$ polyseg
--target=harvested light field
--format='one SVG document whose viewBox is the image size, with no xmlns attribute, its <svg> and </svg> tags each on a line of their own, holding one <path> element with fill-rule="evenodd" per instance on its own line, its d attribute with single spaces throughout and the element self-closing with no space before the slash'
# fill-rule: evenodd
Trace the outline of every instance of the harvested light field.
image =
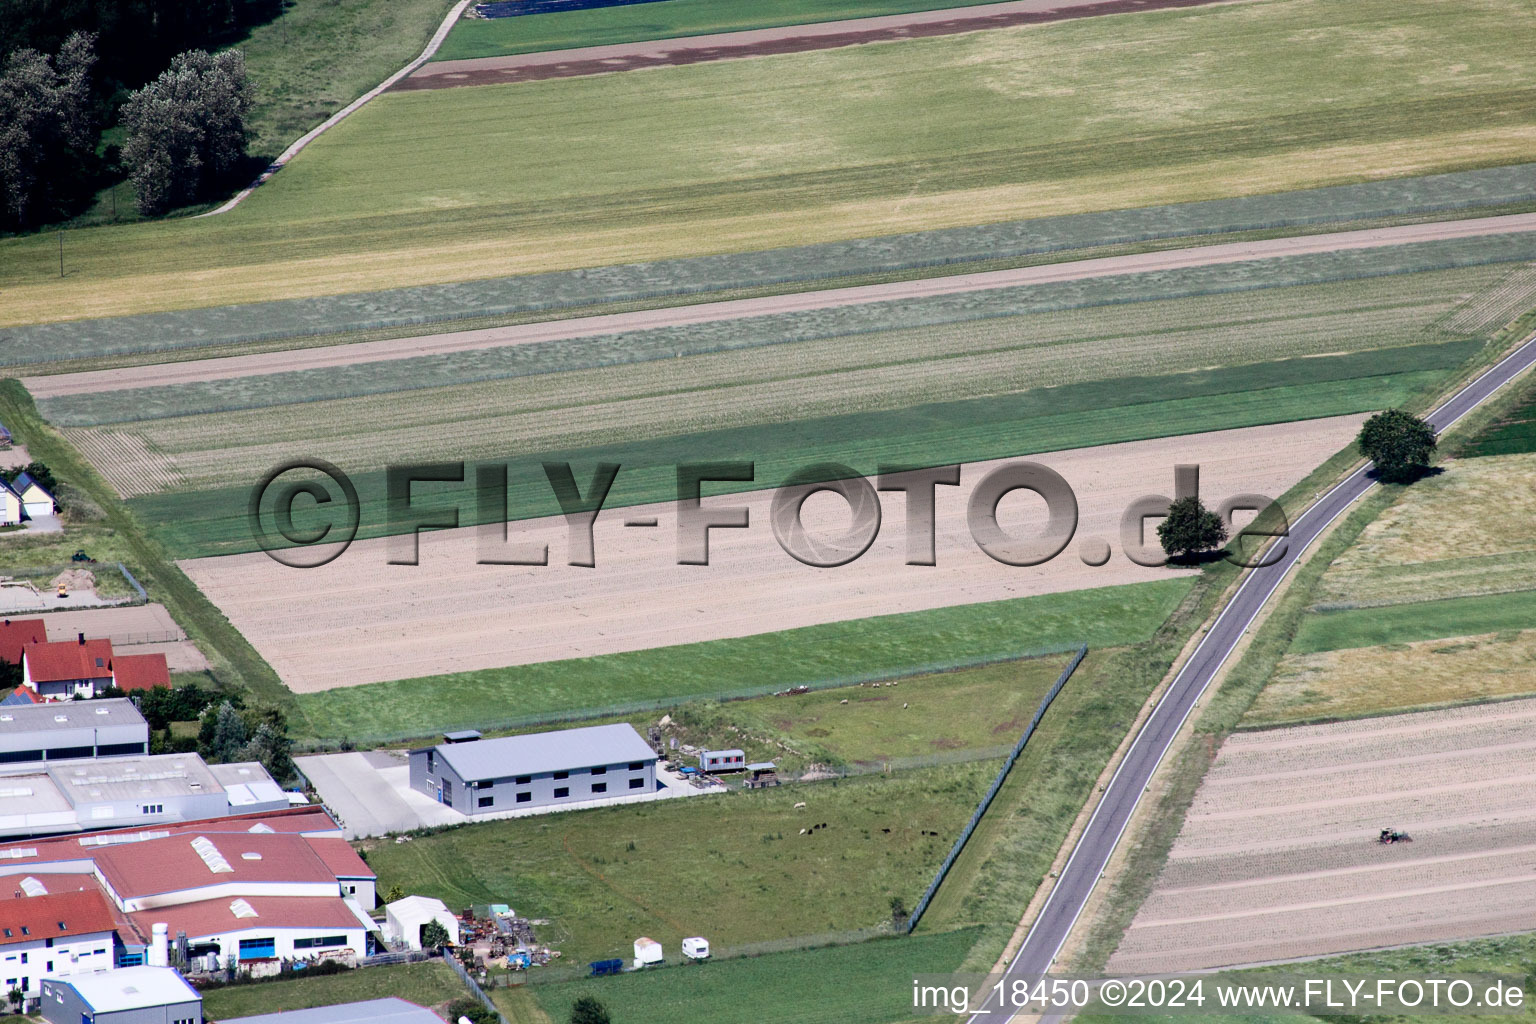
<svg viewBox="0 0 1536 1024">
<path fill-rule="evenodd" d="M 1119 515 L 1137 496 L 1170 492 L 1175 463 L 1199 463 L 1207 502 L 1245 491 L 1278 496 L 1350 441 L 1362 417 L 1348 416 L 1033 456 L 1062 474 L 1075 490 L 1081 517 L 1074 545 L 1043 567 L 1015 568 L 993 561 L 975 547 L 964 525 L 965 498 L 989 466 L 966 466 L 960 488 L 939 488 L 937 567 L 905 566 L 904 501 L 898 492 L 882 495 L 884 527 L 869 553 L 838 570 L 803 567 L 781 551 L 768 530 L 769 491 L 708 500 L 707 506 L 748 506 L 752 529 L 712 531 L 709 567 L 676 565 L 675 513 L 668 504 L 599 515 L 596 531 L 597 569 L 567 567 L 564 520 L 534 520 L 511 525 L 512 537 L 550 544 L 551 567 L 478 565 L 475 529 L 423 534 L 420 565 L 386 565 L 390 540 L 363 541 L 318 570 L 289 570 L 260 553 L 184 561 L 181 566 L 255 646 L 291 688 L 298 692 L 688 643 L 908 611 L 1163 578 L 1170 570 L 1141 568 L 1118 556 L 1096 569 L 1079 560 L 1077 542 L 1100 536 L 1119 552 Z M 804 506 L 811 535 L 836 536 L 848 526 L 845 504 L 821 494 Z M 1003 527 L 1025 537 L 1039 535 L 1042 507 L 1018 493 L 1004 500 L 998 512 Z M 654 514 L 660 526 L 655 532 L 626 529 L 623 522 Z"/>
<path fill-rule="evenodd" d="M 1287 656 L 1283 659 L 1243 720 L 1244 726 L 1260 726 L 1331 717 L 1346 717 L 1536 693 L 1536 631 L 1525 630 Z"/>
<path fill-rule="evenodd" d="M 1530 589 L 1536 550 L 1536 454 L 1519 454 L 1453 461 L 1439 475 L 1414 483 L 1391 508 L 1365 529 L 1358 541 L 1336 559 L 1321 581 L 1317 603 L 1323 607 L 1389 604 Z"/>
<path fill-rule="evenodd" d="M 1529 161 L 1536 157 L 1536 102 L 1528 88 L 1536 28 L 1525 0 L 1448 4 L 1435 0 L 1276 0 L 1076 21 L 615 75 L 382 96 L 323 136 L 238 208 L 226 215 L 65 232 L 66 278 L 58 278 L 58 238 L 36 235 L 0 241 L 1 322 L 13 324 L 346 292 L 780 246 L 1099 209 L 1115 209 Z"/>
<path fill-rule="evenodd" d="M 1195 799 L 1161 876 L 1108 965 L 1112 972 L 1146 973 L 1215 967 L 1529 930 L 1536 913 L 1536 786 L 1536 701 L 1513 702 L 1233 735 L 1225 742 Z M 1381 847 L 1375 835 L 1386 826 L 1412 834 L 1413 843 Z"/>
</svg>

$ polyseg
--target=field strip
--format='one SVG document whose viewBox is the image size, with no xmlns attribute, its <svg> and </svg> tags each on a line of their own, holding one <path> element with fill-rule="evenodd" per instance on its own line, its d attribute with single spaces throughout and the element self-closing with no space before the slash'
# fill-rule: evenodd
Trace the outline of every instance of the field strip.
<svg viewBox="0 0 1536 1024">
<path fill-rule="evenodd" d="M 556 50 L 525 54 L 429 62 L 391 85 L 397 91 L 512 83 L 836 48 L 847 46 L 969 32 L 1078 18 L 1198 6 L 1235 0 L 1012 0 L 1002 3 L 920 12 Z"/>
<path fill-rule="evenodd" d="M 1287 883 L 1339 877 L 1358 874 L 1394 870 L 1404 862 L 1396 862 L 1389 864 L 1359 865 L 1350 867 L 1315 871 L 1257 879 L 1223 882 L 1164 889 L 1161 893 L 1168 895 L 1238 889 L 1274 883 Z M 1418 865 L 1457 863 L 1475 860 L 1489 855 L 1484 850 L 1433 857 L 1416 858 L 1410 863 Z M 1536 853 L 1536 844 L 1528 844 L 1499 851 L 1508 854 Z"/>
<path fill-rule="evenodd" d="M 1293 751 L 1313 746 L 1331 748 L 1337 745 L 1326 729 L 1356 741 L 1400 738 L 1406 736 L 1422 739 L 1428 734 L 1441 733 L 1454 735 L 1465 730 L 1465 723 L 1448 713 L 1447 717 L 1429 721 L 1418 720 L 1410 715 L 1395 715 L 1314 726 L 1319 732 L 1296 736 L 1293 729 L 1285 728 L 1241 733 L 1243 740 L 1241 748 L 1244 757 L 1263 752 Z M 1478 720 L 1480 726 L 1536 719 L 1536 704 L 1523 701 L 1509 701 L 1466 709 L 1454 709 Z M 1256 773 L 1268 775 L 1266 770 L 1256 769 Z"/>
<path fill-rule="evenodd" d="M 240 377 L 342 365 L 350 365 L 655 328 L 1007 288 L 1322 253 L 1386 247 L 1410 243 L 1536 231 L 1536 214 L 1518 214 L 1178 249 L 964 275 L 717 302 L 384 341 L 25 378 L 23 382 L 37 400 L 59 396 Z"/>
<path fill-rule="evenodd" d="M 1450 750 L 1428 754 L 1378 759 L 1372 763 L 1377 766 L 1394 765 L 1421 765 L 1431 762 L 1443 761 L 1464 755 L 1462 750 Z M 1285 771 L 1267 771 L 1260 773 L 1270 780 L 1305 778 L 1337 771 L 1337 766 L 1325 765 Z M 1536 740 L 1477 748 L 1482 751 L 1510 752 L 1536 750 Z M 1223 786 L 1239 786 L 1247 783 L 1247 776 L 1234 776 L 1213 780 L 1210 784 L 1213 788 Z"/>
<path fill-rule="evenodd" d="M 1394 889 L 1387 893 L 1272 906 L 1255 906 L 1219 914 L 1184 917 L 1139 919 L 1131 928 L 1161 927 L 1209 923 L 1261 917 L 1277 913 L 1288 913 L 1378 902 L 1384 899 L 1409 899 L 1455 892 L 1503 887 L 1517 884 L 1529 885 L 1531 872 L 1523 871 L 1517 875 L 1481 879 L 1469 882 L 1407 890 Z"/>
<path fill-rule="evenodd" d="M 594 533 L 597 568 L 568 567 L 566 522 L 556 517 L 509 524 L 512 541 L 548 546 L 550 566 L 481 565 L 477 529 L 430 532 L 421 537 L 420 565 L 388 565 L 389 549 L 407 538 L 360 541 L 330 564 L 311 570 L 286 569 L 261 553 L 186 560 L 180 565 L 267 659 L 289 687 L 298 692 L 669 646 L 933 608 L 1167 578 L 1174 570 L 1138 567 L 1120 554 L 1101 567 L 1085 566 L 1075 545 L 1044 565 L 1014 568 L 992 560 L 974 544 L 966 524 L 966 498 L 994 462 L 964 466 L 960 486 L 936 488 L 936 566 L 906 566 L 905 499 L 898 491 L 881 494 L 883 529 L 862 558 L 834 570 L 803 566 L 781 550 L 769 530 L 769 490 L 706 499 L 706 507 L 747 507 L 749 529 L 711 531 L 708 566 L 677 565 L 677 507 L 667 502 L 598 515 Z M 1122 511 L 1141 495 L 1170 493 L 1175 463 L 1199 463 L 1202 493 L 1209 503 L 1239 493 L 1281 494 L 1351 439 L 1363 417 L 1356 415 L 1088 448 L 1029 457 L 1060 472 L 1074 490 L 1080 508 L 1076 539 L 1103 538 L 1118 551 Z M 816 495 L 804 504 L 804 526 L 813 540 L 840 536 L 850 524 L 846 503 L 830 495 Z M 1038 536 L 1044 524 L 1043 504 L 1020 493 L 1005 499 L 997 511 L 1002 528 L 1019 536 Z M 633 531 L 623 524 L 653 517 L 658 529 Z"/>
</svg>

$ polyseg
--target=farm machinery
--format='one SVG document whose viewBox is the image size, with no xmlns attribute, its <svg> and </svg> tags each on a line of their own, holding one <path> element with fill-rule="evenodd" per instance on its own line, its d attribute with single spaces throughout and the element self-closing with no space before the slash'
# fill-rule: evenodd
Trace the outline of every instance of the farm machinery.
<svg viewBox="0 0 1536 1024">
<path fill-rule="evenodd" d="M 1380 831 L 1378 839 L 1379 845 L 1390 845 L 1413 842 L 1412 837 L 1406 833 L 1390 828 L 1385 828 Z"/>
</svg>

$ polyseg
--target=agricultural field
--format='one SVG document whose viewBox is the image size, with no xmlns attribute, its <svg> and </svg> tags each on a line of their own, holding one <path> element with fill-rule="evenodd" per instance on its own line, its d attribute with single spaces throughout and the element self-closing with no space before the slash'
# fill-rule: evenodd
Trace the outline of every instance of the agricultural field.
<svg viewBox="0 0 1536 1024">
<path fill-rule="evenodd" d="M 1536 618 L 1536 591 L 1530 588 L 1536 558 L 1536 454 L 1513 454 L 1448 460 L 1440 473 L 1409 486 L 1323 573 L 1289 649 L 1243 721 L 1252 726 L 1484 700 L 1536 692 L 1529 627 Z"/>
<path fill-rule="evenodd" d="M 886 523 L 863 556 L 832 571 L 791 559 L 763 527 L 770 519 L 771 491 L 752 491 L 736 500 L 757 528 L 712 531 L 707 566 L 683 565 L 676 505 L 648 505 L 597 520 L 593 534 L 596 567 L 571 570 L 564 517 L 513 524 L 506 531 L 514 544 L 550 551 L 552 564 L 535 567 L 488 563 L 484 539 L 476 527 L 431 533 L 419 539 L 419 564 L 403 564 L 416 542 L 411 536 L 360 541 L 327 565 L 302 571 L 302 588 L 285 585 L 298 572 L 261 552 L 183 561 L 181 567 L 263 655 L 292 690 L 303 693 L 451 672 L 469 672 L 701 642 L 893 614 L 1135 582 L 1149 583 L 1196 570 L 1140 566 L 1123 557 L 1095 565 L 1075 548 L 1034 567 L 1006 565 L 980 550 L 968 527 L 968 496 L 995 464 L 962 466 L 959 486 L 936 500 L 935 566 L 908 566 L 903 494 L 890 491 L 880 498 Z M 1278 497 L 1353 439 L 1363 417 L 1351 416 L 1043 454 L 1035 460 L 1059 473 L 1076 492 L 1078 542 L 1096 537 L 1122 552 L 1121 516 L 1139 497 L 1169 492 L 1177 464 L 1197 464 L 1207 502 L 1254 493 Z M 820 494 L 804 504 L 802 523 L 811 542 L 834 544 L 851 526 L 847 503 Z M 999 506 L 999 526 L 1012 537 L 1040 537 L 1046 526 L 1045 503 L 1015 495 Z M 638 518 L 655 518 L 659 534 L 638 533 L 623 524 Z"/>
<path fill-rule="evenodd" d="M 610 506 L 655 502 L 675 494 L 675 464 L 731 458 L 754 460 L 759 480 L 775 480 L 804 465 L 835 460 L 870 473 L 881 463 L 942 464 L 1357 412 L 1410 403 L 1476 354 L 1493 326 L 1479 320 L 1476 334 L 1450 333 L 1441 326 L 1521 271 L 1503 264 L 1331 283 L 1295 284 L 1296 265 L 1275 260 L 1261 269 L 1242 268 L 1239 284 L 1256 292 L 1155 300 L 1160 291 L 1227 286 L 1200 278 L 1201 268 L 1092 284 L 1092 291 L 1004 290 L 437 354 L 411 356 L 390 342 L 387 357 L 276 373 L 282 355 L 215 360 L 208 379 L 149 384 L 144 371 L 123 371 L 144 385 L 123 389 L 113 371 L 29 378 L 45 413 L 116 487 L 171 550 L 184 559 L 253 549 L 243 516 L 251 484 L 273 465 L 299 454 L 328 458 L 352 475 L 363 498 L 362 537 L 385 533 L 382 467 L 401 459 L 512 459 L 509 515 L 519 520 L 557 512 L 536 459 L 622 462 Z M 352 346 L 306 352 L 305 363 L 348 359 Z M 1320 255 L 1309 276 L 1342 273 Z M 1051 302 L 1064 300 L 1089 306 L 1049 312 Z"/>
<path fill-rule="evenodd" d="M 1318 978 L 1401 977 L 1446 977 L 1457 974 L 1488 973 L 1521 975 L 1536 957 L 1536 933 L 1529 933 L 1457 942 L 1447 942 L 1372 951 L 1308 961 L 1304 966 L 1305 976 Z M 1256 1024 L 1260 1021 L 1298 1021 L 1297 1014 L 1206 1014 L 1201 1017 L 1212 1024 Z M 1299 969 L 1296 965 L 1282 965 L 1272 968 L 1222 973 L 1232 979 L 1263 984 L 1272 975 L 1296 975 Z M 1392 1019 L 1405 1022 L 1439 1021 L 1443 1024 L 1467 1024 L 1487 1017 L 1432 1013 L 1394 1015 Z M 1536 990 L 1527 976 L 1523 1010 L 1502 1019 L 1525 1022 L 1536 1019 Z M 1122 1016 L 1087 1013 L 1075 1018 L 1085 1024 L 1112 1024 Z M 1307 1015 L 1314 1021 L 1335 1020 L 1332 1014 Z"/>
<path fill-rule="evenodd" d="M 518 85 L 385 95 L 327 134 L 235 211 L 215 218 L 100 227 L 63 235 L 67 275 L 58 277 L 58 238 L 37 236 L 0 241 L 0 281 L 9 325 L 56 318 L 62 310 L 85 317 L 345 292 L 823 241 L 1090 210 L 1125 208 L 1529 161 L 1536 153 L 1527 70 L 1534 28 L 1520 0 L 1451 7 L 1431 0 L 1367 0 L 1341 5 L 1308 0 L 1273 0 L 1066 22 L 830 51 Z M 1328 89 L 1317 89 L 1319 67 L 1328 68 Z"/>
<path fill-rule="evenodd" d="M 561 716 L 610 708 L 614 714 L 671 706 L 687 699 L 756 696 L 799 685 L 830 686 L 909 677 L 1071 649 L 1083 643 L 1098 647 L 1141 642 L 1153 634 L 1187 594 L 1192 580 L 1181 578 L 1146 584 L 944 608 L 708 642 L 604 656 L 334 689 L 298 697 L 318 737 L 387 742 L 419 738 L 461 727 L 493 728 L 546 723 Z M 423 686 L 459 696 L 452 702 L 426 702 L 419 698 Z"/>
<path fill-rule="evenodd" d="M 1109 964 L 1110 971 L 1148 973 L 1255 963 L 1374 947 L 1495 935 L 1527 929 L 1536 903 L 1529 879 L 1536 866 L 1536 801 L 1528 781 L 1536 767 L 1536 702 L 1525 700 L 1328 724 L 1232 734 L 1224 743 L 1198 793 L 1150 898 L 1144 903 Z M 1375 840 L 1382 827 L 1410 833 L 1412 843 L 1383 846 Z"/>
<path fill-rule="evenodd" d="M 454 27 L 433 60 L 455 60 L 727 32 L 731 32 L 932 10 L 955 5 L 947 0 L 770 0 L 744 8 L 727 0 L 662 0 L 641 4 L 495 19 L 463 18 Z"/>
<path fill-rule="evenodd" d="M 914 905 L 998 769 L 996 760 L 842 779 L 832 782 L 579 811 L 553 816 L 479 823 L 395 843 L 386 839 L 361 844 L 385 891 L 394 884 L 460 908 L 475 904 L 510 902 L 524 917 L 549 919 L 538 936 L 574 963 L 629 955 L 634 937 L 648 934 L 674 950 L 684 936 L 705 935 L 722 950 L 757 942 L 870 928 L 889 923 L 892 895 Z"/>
</svg>

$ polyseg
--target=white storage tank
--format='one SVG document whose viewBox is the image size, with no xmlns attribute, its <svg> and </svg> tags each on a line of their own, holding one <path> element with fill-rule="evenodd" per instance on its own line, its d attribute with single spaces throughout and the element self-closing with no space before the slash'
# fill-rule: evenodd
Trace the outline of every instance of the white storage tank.
<svg viewBox="0 0 1536 1024">
<path fill-rule="evenodd" d="M 697 960 L 707 959 L 710 955 L 709 943 L 704 937 L 690 937 L 684 939 L 682 943 L 682 951 L 684 956 L 690 959 Z"/>
<path fill-rule="evenodd" d="M 638 970 L 648 966 L 662 963 L 664 958 L 662 945 L 650 937 L 642 937 L 634 941 L 634 953 L 633 968 Z"/>
</svg>

